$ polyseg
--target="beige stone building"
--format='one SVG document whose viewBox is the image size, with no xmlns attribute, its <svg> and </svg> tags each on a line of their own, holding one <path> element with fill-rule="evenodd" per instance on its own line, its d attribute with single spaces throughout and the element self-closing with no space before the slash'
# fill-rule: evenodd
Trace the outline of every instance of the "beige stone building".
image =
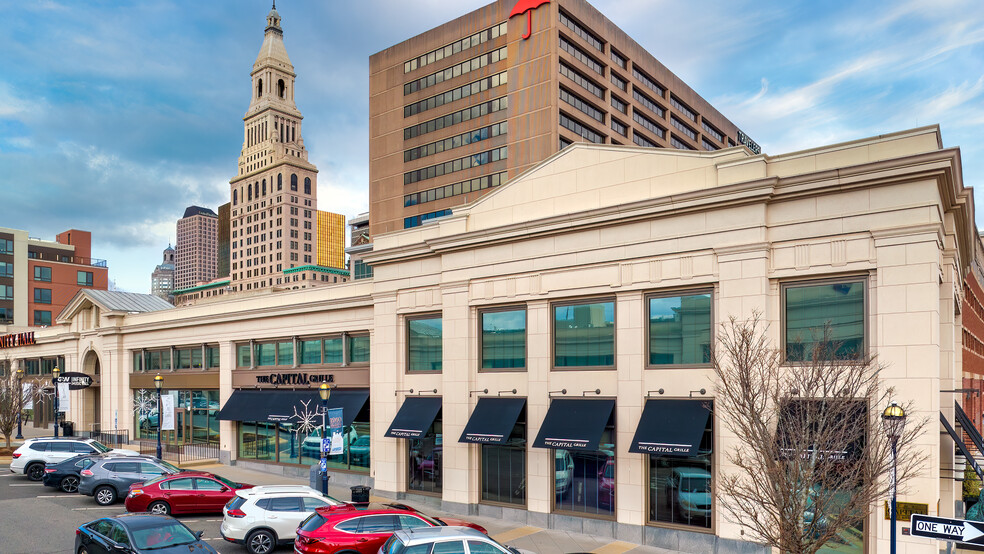
<svg viewBox="0 0 984 554">
<path fill-rule="evenodd" d="M 943 147 L 938 127 L 928 127 L 781 155 L 756 155 L 741 146 L 706 152 L 580 144 L 557 153 L 450 216 L 415 228 L 373 236 L 372 277 L 334 286 L 218 300 L 209 304 L 136 314 L 108 308 L 90 296 L 78 296 L 52 327 L 38 332 L 36 345 L 8 349 L 17 366 L 33 359 L 63 355 L 67 369 L 91 372 L 98 363 L 98 392 L 74 392 L 69 416 L 82 428 L 119 426 L 138 438 L 154 429 L 154 417 L 133 407 L 158 372 L 177 401 L 181 430 L 168 440 L 211 442 L 224 462 L 304 474 L 316 458 L 318 436 L 291 415 L 312 405 L 319 382 L 335 383 L 330 405 L 344 410 L 346 453 L 329 461 L 335 482 L 370 483 L 376 493 L 465 513 L 489 514 L 539 527 L 568 529 L 694 553 L 761 551 L 722 516 L 729 492 L 715 487 L 716 477 L 732 470 L 724 454 L 737 440 L 712 407 L 716 391 L 707 358 L 716 324 L 762 312 L 776 345 L 830 320 L 845 341 L 876 354 L 885 365 L 884 380 L 930 424 L 919 441 L 929 459 L 900 501 L 925 504 L 932 515 L 961 516 L 960 485 L 953 480 L 954 444 L 935 424 L 941 414 L 953 422 L 952 390 L 961 386 L 961 284 L 976 256 L 973 192 L 963 186 L 960 150 Z M 879 504 L 836 552 L 887 553 L 890 530 Z M 673 455 L 651 453 L 669 427 L 688 436 Z M 902 535 L 900 552 L 936 554 L 940 542 Z M 651 425 L 651 415 L 670 417 L 689 414 L 674 425 Z M 99 395 L 98 412 L 88 413 L 82 393 Z M 686 497 L 677 484 L 684 478 L 692 485 Z"/>
</svg>

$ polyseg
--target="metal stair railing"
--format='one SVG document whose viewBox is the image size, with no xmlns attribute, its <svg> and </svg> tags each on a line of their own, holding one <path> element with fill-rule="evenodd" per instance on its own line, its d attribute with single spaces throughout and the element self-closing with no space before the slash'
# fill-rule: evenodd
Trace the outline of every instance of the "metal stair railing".
<svg viewBox="0 0 984 554">
<path fill-rule="evenodd" d="M 962 408 L 959 403 L 955 401 L 955 411 L 956 421 L 971 440 L 981 455 L 984 455 L 984 441 L 980 432 L 976 427 L 973 422 Z"/>
<path fill-rule="evenodd" d="M 941 411 L 940 413 L 940 420 L 948 433 L 961 453 L 965 458 L 968 464 L 974 469 L 978 476 L 978 478 L 984 481 L 984 472 L 967 448 L 962 438 L 953 428 L 945 417 Z"/>
</svg>

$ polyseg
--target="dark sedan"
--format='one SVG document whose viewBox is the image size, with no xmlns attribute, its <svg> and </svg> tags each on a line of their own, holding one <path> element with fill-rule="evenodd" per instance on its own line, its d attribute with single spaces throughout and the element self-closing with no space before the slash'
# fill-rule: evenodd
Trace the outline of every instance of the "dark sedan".
<svg viewBox="0 0 984 554">
<path fill-rule="evenodd" d="M 202 532 L 194 533 L 180 522 L 168 516 L 145 514 L 125 514 L 115 517 L 98 519 L 80 526 L 76 531 L 75 552 L 79 554 L 116 554 L 129 553 L 138 554 L 148 552 L 156 554 L 199 554 L 203 553 L 217 554 L 216 550 L 201 540 Z"/>
<path fill-rule="evenodd" d="M 46 486 L 59 489 L 67 493 L 77 493 L 80 480 L 80 472 L 85 469 L 93 465 L 98 456 L 85 455 L 81 455 L 56 463 L 50 464 L 46 464 L 42 478 L 42 483 Z"/>
</svg>

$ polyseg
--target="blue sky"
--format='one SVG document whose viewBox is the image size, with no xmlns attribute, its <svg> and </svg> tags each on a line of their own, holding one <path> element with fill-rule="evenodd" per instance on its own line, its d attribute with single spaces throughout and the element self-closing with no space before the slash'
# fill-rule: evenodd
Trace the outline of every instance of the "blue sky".
<svg viewBox="0 0 984 554">
<path fill-rule="evenodd" d="M 228 200 L 228 181 L 235 173 L 250 90 L 249 72 L 261 44 L 268 0 L 142 0 L 136 1 L 0 0 L 4 44 L 0 62 L 0 226 L 29 230 L 30 235 L 49 239 L 64 229 L 79 228 L 93 231 L 93 257 L 109 259 L 110 277 L 125 291 L 149 292 L 151 272 L 175 232 L 175 222 L 189 204 L 215 207 Z M 978 0 L 860 0 L 852 2 L 747 0 L 596 0 L 592 3 L 764 147 L 764 153 L 775 154 L 940 123 L 945 146 L 962 146 L 965 184 L 984 191 L 984 5 Z M 319 168 L 319 208 L 352 216 L 368 209 L 368 56 L 485 4 L 486 0 L 364 0 L 280 0 L 286 46 L 298 73 L 296 103 L 305 116 L 304 135 L 311 159 Z"/>
</svg>

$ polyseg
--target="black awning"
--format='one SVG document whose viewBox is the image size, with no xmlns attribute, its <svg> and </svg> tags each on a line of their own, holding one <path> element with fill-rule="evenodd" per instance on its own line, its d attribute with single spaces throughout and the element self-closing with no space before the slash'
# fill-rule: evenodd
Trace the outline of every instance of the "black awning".
<svg viewBox="0 0 984 554">
<path fill-rule="evenodd" d="M 615 404 L 615 399 L 577 399 L 559 398 L 552 401 L 533 446 L 539 448 L 550 448 L 586 450 L 598 450 L 600 440 L 613 411 Z"/>
<path fill-rule="evenodd" d="M 458 442 L 486 444 L 501 444 L 508 439 L 526 402 L 526 398 L 481 397 L 476 406 Z"/>
<path fill-rule="evenodd" d="M 667 456 L 692 457 L 696 455 L 710 415 L 710 404 L 707 400 L 651 399 L 646 402 L 639 424 L 628 452 Z"/>
<path fill-rule="evenodd" d="M 442 397 L 434 396 L 414 396 L 407 397 L 385 435 L 387 437 L 417 439 L 422 437 L 431 426 L 442 406 Z"/>
<path fill-rule="evenodd" d="M 321 400 L 318 391 L 305 390 L 301 391 L 263 389 L 263 390 L 236 390 L 216 417 L 221 420 L 244 421 L 266 421 L 293 422 L 299 420 L 294 414 L 311 413 L 321 410 Z M 328 409 L 343 408 L 343 425 L 349 426 L 368 401 L 369 395 L 368 389 L 333 389 L 328 401 Z"/>
</svg>

